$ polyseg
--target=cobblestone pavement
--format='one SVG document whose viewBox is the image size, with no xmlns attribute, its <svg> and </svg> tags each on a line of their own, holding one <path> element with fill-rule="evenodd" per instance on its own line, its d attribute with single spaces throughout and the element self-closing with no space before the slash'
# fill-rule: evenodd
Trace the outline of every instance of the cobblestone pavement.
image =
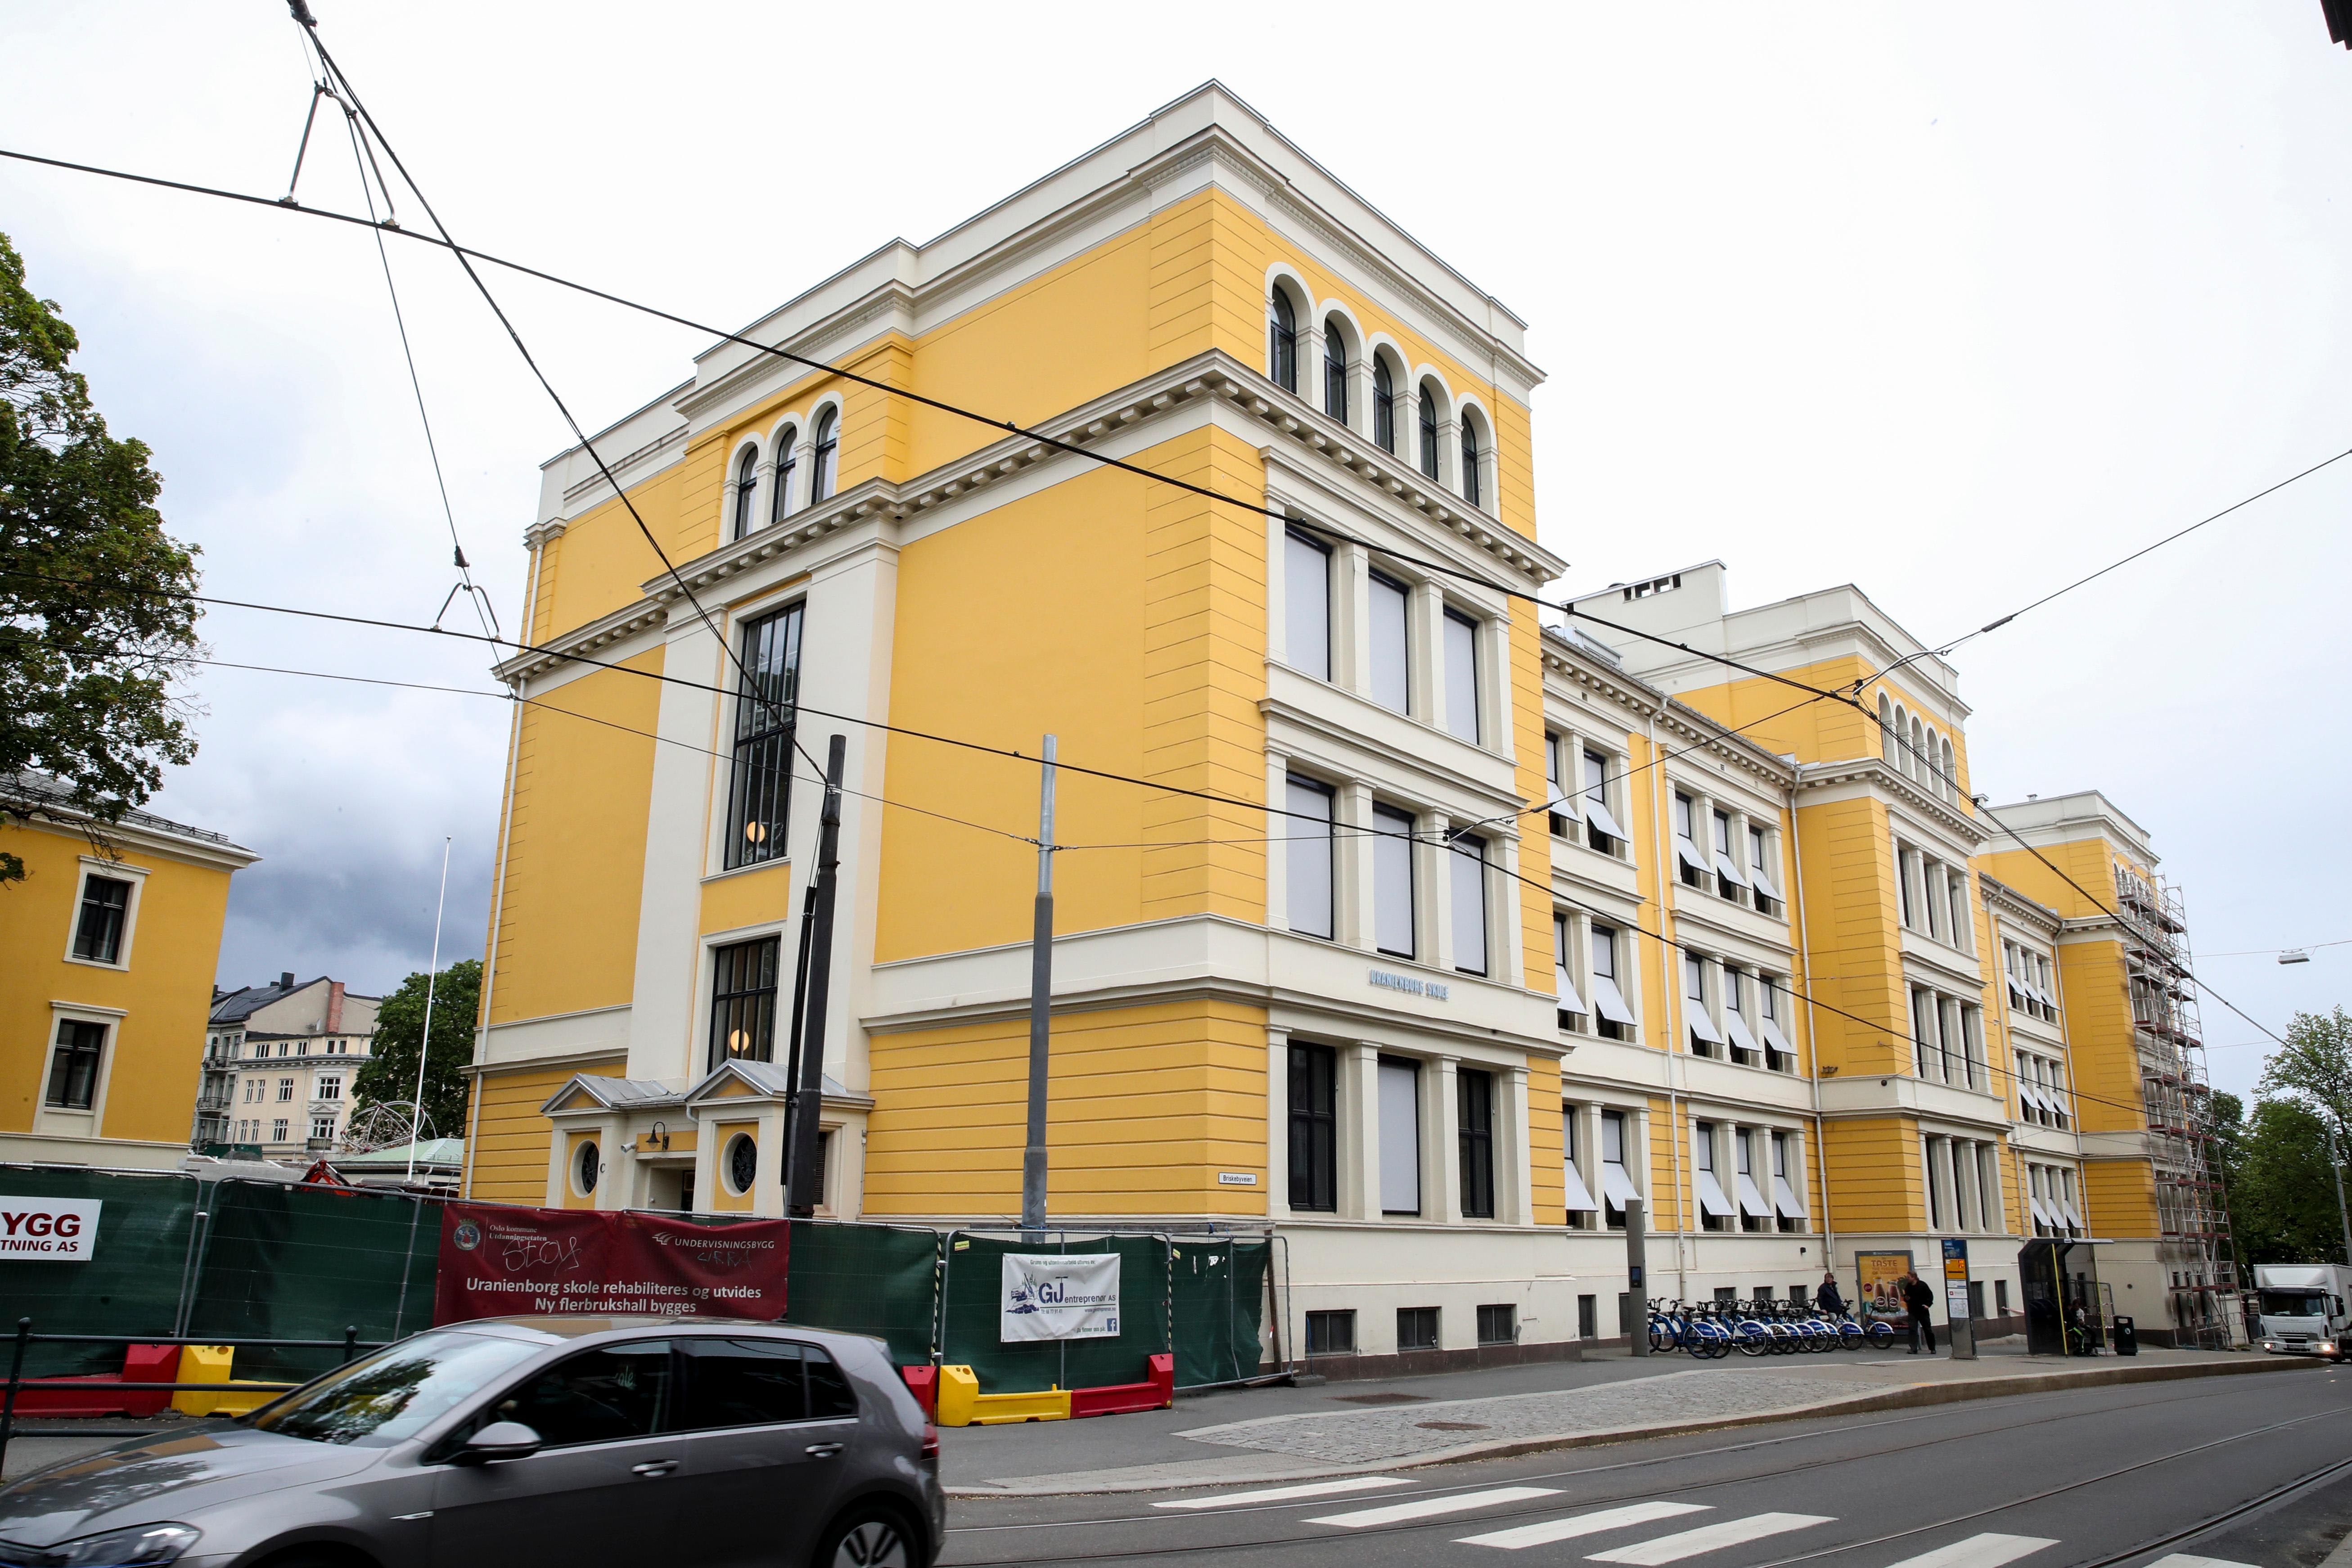
<svg viewBox="0 0 2352 1568">
<path fill-rule="evenodd" d="M 1869 1380 L 1695 1371 L 1568 1390 L 1337 1413 L 1283 1416 L 1199 1428 L 1175 1434 L 1197 1442 L 1283 1454 L 1329 1464 L 1360 1464 L 1408 1459 L 1468 1446 L 1570 1436 L 1645 1425 L 1732 1418 L 1886 1391 L 1886 1383 Z"/>
</svg>

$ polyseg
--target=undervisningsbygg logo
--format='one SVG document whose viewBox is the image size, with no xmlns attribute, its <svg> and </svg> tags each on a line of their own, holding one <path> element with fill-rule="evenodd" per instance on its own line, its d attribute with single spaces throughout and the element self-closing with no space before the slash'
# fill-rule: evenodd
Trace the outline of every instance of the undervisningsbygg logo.
<svg viewBox="0 0 2352 1568">
<path fill-rule="evenodd" d="M 476 1249 L 482 1242 L 482 1233 L 478 1224 L 469 1219 L 460 1221 L 452 1233 L 452 1241 L 460 1250 L 470 1251 Z"/>
</svg>

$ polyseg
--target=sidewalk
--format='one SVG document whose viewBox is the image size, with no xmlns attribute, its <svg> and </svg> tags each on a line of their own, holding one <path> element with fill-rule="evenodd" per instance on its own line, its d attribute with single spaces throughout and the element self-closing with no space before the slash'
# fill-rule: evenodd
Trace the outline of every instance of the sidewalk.
<svg viewBox="0 0 2352 1568">
<path fill-rule="evenodd" d="M 2013 1339 L 1984 1345 L 1973 1363 L 1896 1352 L 1744 1358 L 1695 1364 L 1683 1355 L 1635 1359 L 1622 1352 L 1596 1353 L 1582 1363 L 1558 1363 L 1379 1382 L 1238 1391 L 1181 1397 L 1176 1409 L 1088 1420 L 943 1431 L 942 1476 L 952 1496 L 1027 1496 L 1158 1489 L 1242 1480 L 1274 1482 L 1782 1420 L 1828 1410 L 1860 1412 L 2105 1384 L 2297 1370 L 2326 1363 L 2256 1353 L 2144 1350 L 2136 1359 L 2029 1357 Z"/>
</svg>

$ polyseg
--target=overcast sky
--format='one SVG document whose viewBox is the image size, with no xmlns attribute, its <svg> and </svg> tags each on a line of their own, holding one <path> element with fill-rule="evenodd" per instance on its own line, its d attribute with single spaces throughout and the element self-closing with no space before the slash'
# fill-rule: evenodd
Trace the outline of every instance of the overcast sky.
<svg viewBox="0 0 2352 1568">
<path fill-rule="evenodd" d="M 1573 563 L 1564 594 L 1720 555 L 1742 605 L 1853 580 L 1919 637 L 1938 643 L 2352 444 L 2352 54 L 2329 47 L 2317 0 L 1945 6 L 1486 5 L 1468 14 L 1357 5 L 1338 31 L 1253 4 L 1013 23 L 996 7 L 900 5 L 885 39 L 856 7 L 314 4 L 327 41 L 460 239 L 725 325 L 744 322 L 894 236 L 927 239 L 1213 75 L 1531 325 L 1541 537 Z M 2351 459 L 1962 650 L 1976 784 L 1999 799 L 2099 786 L 2148 829 L 2184 889 L 2205 976 L 2270 1027 L 2345 999 L 2352 945 L 2295 968 L 2224 953 L 2352 938 L 2343 886 Z M 80 363 L 114 429 L 152 445 L 173 531 L 200 543 L 211 593 L 429 620 L 455 574 L 371 237 L 363 231 L 11 163 L 0 167 L 0 223 L 83 337 Z M 382 991 L 427 959 L 443 837 L 454 840 L 444 959 L 481 951 L 507 715 L 501 701 L 217 668 L 200 674 L 203 749 L 154 808 L 231 834 L 267 858 L 236 879 L 220 978 L 234 985 L 291 969 Z M 275 195 L 283 191 L 310 89 L 294 27 L 279 5 L 85 4 L 0 10 L 0 145 Z M 396 268 L 465 546 L 511 624 L 541 460 L 569 442 L 555 413 L 446 259 L 395 246 Z M 557 385 L 593 429 L 685 377 L 700 336 L 501 278 L 494 280 Z M 478 647 L 224 609 L 204 623 L 215 658 L 494 689 Z M 2217 1084 L 2250 1086 L 2263 1037 L 2208 1000 Z M 302 197 L 356 208 L 350 145 L 323 121 Z"/>
</svg>

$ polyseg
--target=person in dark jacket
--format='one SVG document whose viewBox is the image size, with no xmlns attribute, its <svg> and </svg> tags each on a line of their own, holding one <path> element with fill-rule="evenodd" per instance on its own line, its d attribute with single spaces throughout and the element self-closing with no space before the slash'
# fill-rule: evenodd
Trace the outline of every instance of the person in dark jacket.
<svg viewBox="0 0 2352 1568">
<path fill-rule="evenodd" d="M 1848 1310 L 1838 1288 L 1833 1272 L 1827 1272 L 1815 1293 L 1816 1303 L 1822 1310 L 1834 1314 L 1843 1314 Z"/>
<path fill-rule="evenodd" d="M 1910 1345 L 1909 1353 L 1918 1354 L 1922 1337 L 1930 1354 L 1938 1352 L 1929 1314 L 1934 1301 L 1933 1291 L 1915 1272 L 1906 1276 L 1902 1283 L 1902 1293 L 1906 1308 Z"/>
</svg>

